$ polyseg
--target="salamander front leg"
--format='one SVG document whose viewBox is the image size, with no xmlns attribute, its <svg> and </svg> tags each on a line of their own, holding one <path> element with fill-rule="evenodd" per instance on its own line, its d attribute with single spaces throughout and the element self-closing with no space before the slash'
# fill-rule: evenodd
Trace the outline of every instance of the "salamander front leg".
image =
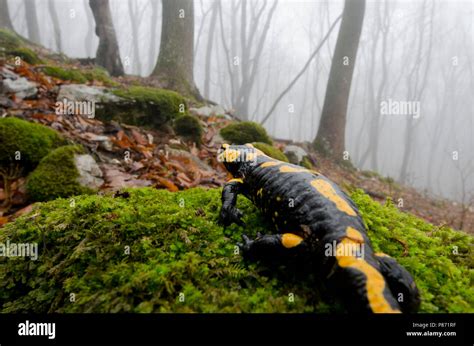
<svg viewBox="0 0 474 346">
<path fill-rule="evenodd" d="M 285 234 L 259 235 L 255 240 L 251 240 L 248 236 L 244 235 L 242 237 L 244 242 L 237 244 L 241 250 L 243 257 L 249 260 L 263 260 L 290 257 L 301 253 L 307 248 L 303 238 L 293 233 L 283 233 Z"/>
<path fill-rule="evenodd" d="M 220 213 L 219 222 L 221 224 L 225 227 L 233 223 L 243 226 L 245 225 L 241 219 L 243 215 L 241 211 L 235 207 L 237 200 L 237 195 L 243 191 L 244 185 L 242 179 L 232 179 L 228 182 L 227 182 L 223 188 L 221 200 L 222 200 L 222 205 Z"/>
</svg>

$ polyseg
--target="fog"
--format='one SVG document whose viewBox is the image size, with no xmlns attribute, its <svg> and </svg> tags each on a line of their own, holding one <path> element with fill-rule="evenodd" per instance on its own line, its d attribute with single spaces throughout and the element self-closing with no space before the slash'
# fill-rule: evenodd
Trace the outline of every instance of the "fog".
<svg viewBox="0 0 474 346">
<path fill-rule="evenodd" d="M 474 107 L 473 60 L 474 56 L 473 1 L 368 1 L 351 88 L 346 127 L 346 150 L 356 168 L 378 171 L 381 175 L 403 181 L 432 195 L 447 197 L 465 204 L 474 203 Z M 213 39 L 209 93 L 205 97 L 235 111 L 239 117 L 261 122 L 279 95 L 304 66 L 311 54 L 343 9 L 344 1 L 279 1 L 274 8 L 274 1 L 247 0 L 247 29 L 243 35 L 240 1 L 221 1 L 222 17 L 217 16 Z M 273 137 L 298 141 L 313 141 L 317 132 L 339 26 L 339 22 L 326 42 L 297 82 L 280 101 L 264 125 Z M 111 0 L 111 10 L 126 74 L 149 75 L 155 65 L 159 48 L 161 20 L 161 2 L 144 0 Z M 63 54 L 73 57 L 94 57 L 99 39 L 94 35 L 94 22 L 87 1 L 59 0 L 54 2 L 61 26 Z M 195 80 L 199 90 L 204 91 L 206 50 L 211 24 L 213 1 L 195 0 Z M 46 47 L 57 51 L 47 0 L 37 0 L 41 42 Z M 27 37 L 24 2 L 9 0 L 10 12 L 16 31 Z M 237 90 L 250 90 L 247 107 L 237 104 Z M 406 174 L 401 177 L 405 147 L 409 151 Z M 412 107 L 407 113 L 389 106 L 405 104 Z M 249 65 L 259 64 L 249 73 L 241 74 Z M 134 36 L 133 22 L 138 30 Z M 247 80 L 254 78 L 250 87 Z M 407 129 L 411 129 L 411 135 L 407 136 Z M 259 40 L 266 33 L 265 40 Z"/>
</svg>

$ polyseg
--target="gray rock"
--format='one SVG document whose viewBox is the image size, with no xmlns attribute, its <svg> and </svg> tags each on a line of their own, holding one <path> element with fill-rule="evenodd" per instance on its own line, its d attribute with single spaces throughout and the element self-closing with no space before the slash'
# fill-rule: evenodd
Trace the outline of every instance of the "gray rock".
<svg viewBox="0 0 474 346">
<path fill-rule="evenodd" d="M 287 145 L 284 149 L 284 153 L 288 158 L 290 162 L 290 163 L 299 165 L 308 154 L 303 148 L 293 145 Z"/>
<path fill-rule="evenodd" d="M 199 108 L 190 108 L 190 113 L 194 115 L 205 117 L 213 116 L 218 115 L 225 115 L 226 113 L 225 109 L 221 106 L 220 105 L 217 105 L 213 106 L 206 106 Z"/>
<path fill-rule="evenodd" d="M 107 88 L 101 87 L 91 86 L 80 84 L 70 84 L 66 85 L 61 86 L 56 100 L 62 102 L 65 98 L 69 101 L 93 101 L 98 103 L 101 102 L 118 102 L 122 100 L 121 98 L 109 92 Z"/>
<path fill-rule="evenodd" d="M 4 67 L 3 67 L 1 68 L 0 69 L 0 74 L 3 78 L 8 79 L 16 80 L 17 79 L 21 77 L 12 71 Z"/>
<path fill-rule="evenodd" d="M 96 189 L 100 187 L 104 182 L 102 178 L 103 174 L 101 170 L 96 162 L 92 156 L 87 154 L 81 155 L 75 155 L 74 159 L 75 165 L 79 172 L 79 176 L 78 181 L 82 186 L 88 187 L 92 189 Z"/>
<path fill-rule="evenodd" d="M 26 78 L 22 77 L 14 80 L 12 79 L 3 79 L 1 87 L 1 93 L 14 93 L 16 97 L 20 98 L 24 98 L 33 96 L 37 94 L 38 90 L 35 83 L 28 81 Z"/>
</svg>

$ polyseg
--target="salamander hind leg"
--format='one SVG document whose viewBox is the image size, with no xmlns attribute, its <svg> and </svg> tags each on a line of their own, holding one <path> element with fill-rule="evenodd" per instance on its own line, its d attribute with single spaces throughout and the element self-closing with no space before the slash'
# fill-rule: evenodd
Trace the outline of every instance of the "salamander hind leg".
<svg viewBox="0 0 474 346">
<path fill-rule="evenodd" d="M 360 232 L 350 227 L 349 226 L 344 237 L 337 239 L 332 239 L 326 238 L 324 243 L 335 244 L 335 248 L 325 254 L 327 256 L 332 256 L 335 258 L 327 262 L 333 264 L 332 269 L 328 276 L 330 284 L 334 286 L 350 311 L 376 313 L 400 313 L 400 307 L 393 295 L 381 271 L 380 264 L 374 256 L 372 250 Z"/>
<path fill-rule="evenodd" d="M 392 293 L 397 300 L 403 312 L 408 313 L 413 313 L 418 310 L 421 302 L 419 290 L 418 289 L 411 274 L 397 262 L 394 258 L 382 253 L 376 253 L 375 258 L 379 261 L 381 272 L 385 278 L 389 286 Z"/>
</svg>

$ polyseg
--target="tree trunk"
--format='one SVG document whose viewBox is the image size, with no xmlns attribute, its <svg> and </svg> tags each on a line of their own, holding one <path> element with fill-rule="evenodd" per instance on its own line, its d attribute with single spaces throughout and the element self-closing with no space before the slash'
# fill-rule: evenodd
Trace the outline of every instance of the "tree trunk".
<svg viewBox="0 0 474 346">
<path fill-rule="evenodd" d="M 192 95 L 199 100 L 203 100 L 195 84 L 194 79 L 194 7 L 193 0 L 162 0 L 162 25 L 160 51 L 152 76 L 157 77 L 164 84 L 166 88 L 176 90 L 184 94 Z"/>
<path fill-rule="evenodd" d="M 149 71 L 152 71 L 153 69 L 157 53 L 157 41 L 155 37 L 157 31 L 158 15 L 158 8 L 159 4 L 158 0 L 151 0 L 152 14 L 150 32 L 151 47 L 150 45 L 148 64 Z"/>
<path fill-rule="evenodd" d="M 35 0 L 24 0 L 27 26 L 28 38 L 35 43 L 40 44 L 40 34 L 37 16 Z"/>
<path fill-rule="evenodd" d="M 135 1 L 135 5 L 132 0 L 129 0 L 128 3 L 129 16 L 132 29 L 133 45 L 133 52 L 134 56 L 133 61 L 134 68 L 133 69 L 135 75 L 140 75 L 142 68 L 140 58 L 139 35 L 138 13 L 139 11 L 138 5 Z"/>
<path fill-rule="evenodd" d="M 93 31 L 94 25 L 93 16 L 91 12 L 90 8 L 88 4 L 88 0 L 84 0 L 84 9 L 86 13 L 87 23 L 88 23 L 86 36 L 85 43 L 85 49 L 87 57 L 89 58 L 93 56 Z"/>
<path fill-rule="evenodd" d="M 0 28 L 3 28 L 8 29 L 14 31 L 13 26 L 10 17 L 8 8 L 8 4 L 7 0 L 0 0 Z"/>
<path fill-rule="evenodd" d="M 96 55 L 96 63 L 104 67 L 113 76 L 119 76 L 124 74 L 124 71 L 122 63 L 120 59 L 120 54 L 112 19 L 108 0 L 90 0 L 89 2 L 96 24 L 96 34 L 99 38 L 99 44 Z"/>
<path fill-rule="evenodd" d="M 49 10 L 53 25 L 54 30 L 54 34 L 56 45 L 58 52 L 62 52 L 62 45 L 61 32 L 58 15 L 55 7 L 54 2 L 56 0 L 48 0 L 48 4 Z"/>
<path fill-rule="evenodd" d="M 210 90 L 211 68 L 211 62 L 212 50 L 214 38 L 214 33 L 217 21 L 218 7 L 218 2 L 216 1 L 213 5 L 211 18 L 210 20 L 210 24 L 207 44 L 206 51 L 205 72 L 204 91 L 204 96 L 209 99 L 210 97 Z"/>
<path fill-rule="evenodd" d="M 315 147 L 319 148 L 330 157 L 340 160 L 345 149 L 345 129 L 347 108 L 352 77 L 356 59 L 360 35 L 362 30 L 365 8 L 365 0 L 346 0 L 340 29 L 332 62 L 318 134 L 314 142 Z"/>
</svg>

